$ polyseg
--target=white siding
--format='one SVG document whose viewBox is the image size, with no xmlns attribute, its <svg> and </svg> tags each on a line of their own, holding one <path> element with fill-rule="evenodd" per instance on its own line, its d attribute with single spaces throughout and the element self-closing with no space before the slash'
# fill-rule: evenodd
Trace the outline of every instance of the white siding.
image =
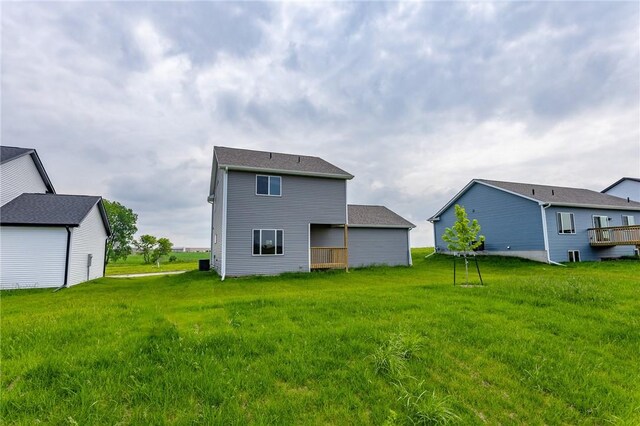
<svg viewBox="0 0 640 426">
<path fill-rule="evenodd" d="M 98 205 L 95 205 L 78 227 L 72 229 L 71 250 L 69 269 L 68 287 L 85 281 L 102 277 L 104 268 L 105 245 L 105 241 L 107 237 L 103 222 L 99 210 Z M 88 255 L 93 254 L 92 263 L 88 268 Z"/>
<path fill-rule="evenodd" d="M 14 227 L 2 226 L 0 230 L 0 289 L 60 287 L 64 284 L 64 276 L 66 255 L 67 235 L 66 229 L 61 227 L 52 228 L 48 227 Z"/>
<path fill-rule="evenodd" d="M 30 155 L 23 156 L 0 165 L 0 206 L 5 204 L 24 193 L 47 193 L 47 188 Z"/>
</svg>

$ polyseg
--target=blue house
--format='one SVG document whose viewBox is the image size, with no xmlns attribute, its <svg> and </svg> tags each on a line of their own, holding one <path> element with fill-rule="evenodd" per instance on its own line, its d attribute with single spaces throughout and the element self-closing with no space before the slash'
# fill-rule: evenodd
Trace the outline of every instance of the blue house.
<svg viewBox="0 0 640 426">
<path fill-rule="evenodd" d="M 455 221 L 454 206 L 458 204 L 464 207 L 470 219 L 477 219 L 482 228 L 481 233 L 486 239 L 481 251 L 486 254 L 513 256 L 549 263 L 594 260 L 632 255 L 637 252 L 640 242 L 640 220 L 640 202 L 585 189 L 476 179 L 470 182 L 428 221 L 433 222 L 436 250 L 446 252 L 447 248 L 442 238 L 445 228 L 452 226 Z"/>
</svg>

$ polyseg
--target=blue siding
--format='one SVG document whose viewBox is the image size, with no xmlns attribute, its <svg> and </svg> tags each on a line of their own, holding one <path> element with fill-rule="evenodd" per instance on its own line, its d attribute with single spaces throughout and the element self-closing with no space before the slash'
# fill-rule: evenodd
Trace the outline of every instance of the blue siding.
<svg viewBox="0 0 640 426">
<path fill-rule="evenodd" d="M 634 246 L 594 247 L 590 247 L 587 229 L 593 227 L 593 215 L 600 215 L 610 217 L 609 226 L 622 226 L 622 215 L 634 216 L 636 224 L 640 224 L 640 212 L 632 211 L 559 207 L 546 208 L 546 214 L 548 226 L 548 234 L 551 260 L 555 262 L 568 262 L 568 250 L 580 250 L 580 260 L 585 261 L 601 260 L 601 258 L 633 255 Z M 559 234 L 557 228 L 557 212 L 564 212 L 573 213 L 576 230 L 576 234 Z"/>
<path fill-rule="evenodd" d="M 292 271 L 309 271 L 309 224 L 344 224 L 346 220 L 346 180 L 336 179 L 282 175 L 282 195 L 278 197 L 256 195 L 255 182 L 256 173 L 229 171 L 228 181 L 227 240 L 226 274 L 230 276 L 257 274 L 275 274 Z M 284 233 L 284 256 L 252 256 L 252 229 L 282 229 Z"/>
<path fill-rule="evenodd" d="M 535 251 L 544 250 L 544 241 L 541 210 L 538 203 L 479 183 L 474 183 L 458 200 L 440 215 L 440 221 L 434 222 L 435 244 L 438 250 L 447 251 L 447 245 L 442 239 L 445 228 L 452 226 L 455 221 L 455 204 L 459 204 L 465 208 L 469 219 L 477 219 L 481 227 L 481 234 L 486 237 L 485 250 L 490 251 Z"/>
</svg>

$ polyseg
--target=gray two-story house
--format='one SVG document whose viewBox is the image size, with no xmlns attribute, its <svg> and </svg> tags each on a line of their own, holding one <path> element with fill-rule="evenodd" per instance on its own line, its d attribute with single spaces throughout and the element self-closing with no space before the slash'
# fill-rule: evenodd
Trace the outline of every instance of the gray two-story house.
<svg viewBox="0 0 640 426">
<path fill-rule="evenodd" d="M 479 179 L 474 179 L 428 220 L 433 223 L 436 250 L 446 252 L 447 248 L 442 238 L 445 229 L 452 226 L 455 221 L 454 205 L 458 204 L 464 207 L 470 219 L 477 219 L 482 229 L 480 233 L 487 237 L 481 250 L 487 254 L 514 256 L 550 263 L 595 260 L 633 255 L 640 241 L 640 212 L 640 202 L 614 196 L 586 189 Z"/>
<path fill-rule="evenodd" d="M 277 274 L 285 272 L 307 272 L 313 269 L 346 268 L 376 264 L 397 265 L 411 265 L 410 240 L 409 233 L 414 225 L 383 206 L 347 206 L 347 183 L 353 175 L 318 157 L 219 147 L 214 148 L 209 200 L 212 205 L 211 246 L 211 265 L 222 277 L 258 274 Z"/>
</svg>

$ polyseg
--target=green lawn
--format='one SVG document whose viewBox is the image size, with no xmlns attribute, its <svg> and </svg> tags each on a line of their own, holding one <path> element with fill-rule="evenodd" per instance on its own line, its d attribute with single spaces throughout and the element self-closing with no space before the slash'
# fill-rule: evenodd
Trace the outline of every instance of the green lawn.
<svg viewBox="0 0 640 426">
<path fill-rule="evenodd" d="M 131 279 L 102 279 L 55 293 L 44 289 L 1 293 L 2 364 L 0 418 L 5 424 L 247 424 L 426 424 L 448 421 L 464 424 L 640 424 L 640 261 L 626 261 L 574 264 L 563 268 L 513 259 L 480 259 L 486 288 L 452 287 L 451 258 L 438 255 L 425 259 L 426 250 L 414 250 L 414 268 L 375 268 L 338 272 L 220 280 L 210 273 L 194 271 L 182 275 Z"/>
<path fill-rule="evenodd" d="M 168 256 L 162 256 L 159 267 L 155 264 L 145 264 L 142 255 L 136 254 L 127 257 L 127 259 L 109 263 L 106 268 L 106 276 L 114 275 L 125 274 L 150 273 L 186 270 L 198 270 L 198 259 L 208 259 L 211 253 L 172 253 Z M 171 256 L 175 256 L 177 260 L 170 262 L 169 259 Z"/>
</svg>

